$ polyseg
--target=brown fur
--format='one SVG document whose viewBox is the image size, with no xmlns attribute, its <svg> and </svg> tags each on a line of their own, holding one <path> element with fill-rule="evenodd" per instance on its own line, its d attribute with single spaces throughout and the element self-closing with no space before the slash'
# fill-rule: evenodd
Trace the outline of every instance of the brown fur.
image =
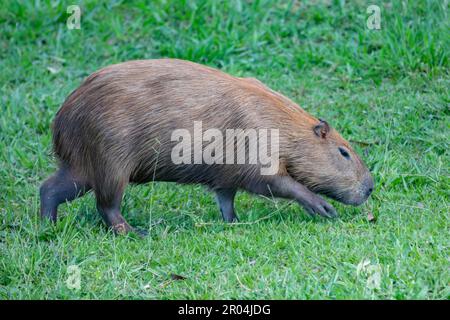
<svg viewBox="0 0 450 320">
<path fill-rule="evenodd" d="M 289 176 L 312 191 L 325 194 L 346 203 L 360 204 L 362 197 L 362 183 L 371 176 L 365 166 L 347 142 L 332 127 L 323 138 L 316 135 L 313 128 L 321 123 L 286 97 L 268 88 L 256 79 L 237 78 L 214 69 L 186 61 L 170 59 L 131 61 L 106 67 L 92 74 L 66 100 L 57 114 L 53 126 L 54 150 L 62 166 L 67 166 L 72 174 L 95 192 L 98 202 L 107 204 L 111 202 L 118 190 L 123 190 L 128 183 L 143 183 L 151 181 L 170 181 L 184 183 L 202 183 L 213 189 L 235 188 L 253 191 L 252 187 L 268 178 L 259 174 L 259 165 L 174 165 L 171 160 L 171 150 L 175 143 L 170 141 L 172 131 L 181 128 L 192 130 L 194 121 L 203 121 L 203 129 L 218 128 L 223 132 L 229 128 L 253 129 L 276 128 L 280 133 L 280 161 L 279 176 Z M 338 150 L 339 145 L 345 147 L 351 155 L 351 161 L 343 159 Z"/>
</svg>

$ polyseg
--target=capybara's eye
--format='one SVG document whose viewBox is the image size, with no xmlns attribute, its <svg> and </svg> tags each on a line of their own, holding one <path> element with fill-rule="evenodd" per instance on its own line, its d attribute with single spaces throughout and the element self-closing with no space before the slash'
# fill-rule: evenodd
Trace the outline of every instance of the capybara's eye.
<svg viewBox="0 0 450 320">
<path fill-rule="evenodd" d="M 342 147 L 340 147 L 338 148 L 342 156 L 347 159 L 350 159 L 350 154 Z"/>
</svg>

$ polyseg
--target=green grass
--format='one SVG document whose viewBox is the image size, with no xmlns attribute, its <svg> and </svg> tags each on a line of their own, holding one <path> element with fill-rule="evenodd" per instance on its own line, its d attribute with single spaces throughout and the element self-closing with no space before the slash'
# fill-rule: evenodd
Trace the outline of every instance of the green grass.
<svg viewBox="0 0 450 320">
<path fill-rule="evenodd" d="M 102 4 L 92 1 L 82 1 L 81 30 L 68 30 L 66 7 L 74 1 L 12 1 L 6 0 L 0 11 L 0 299 L 85 298 L 201 298 L 302 298 L 449 299 L 449 206 L 450 186 L 449 171 L 450 103 L 448 7 L 441 1 L 373 1 L 381 6 L 381 31 L 366 29 L 366 1 L 313 1 L 309 4 L 284 1 L 212 1 L 108 1 Z M 132 225 L 151 230 L 147 238 L 115 236 L 103 226 L 91 195 L 60 207 L 60 219 L 56 226 L 42 225 L 38 219 L 38 185 L 56 168 L 51 153 L 51 121 L 64 99 L 88 75 L 102 66 L 130 59 L 176 57 L 214 66 L 235 75 L 256 77 L 296 101 L 309 112 L 327 120 L 353 143 L 371 169 L 376 180 L 376 190 L 367 205 L 355 209 L 333 202 L 341 217 L 333 221 L 308 217 L 299 206 L 282 200 L 272 201 L 240 193 L 237 199 L 237 210 L 243 224 L 227 226 L 221 222 L 213 197 L 201 187 L 159 183 L 127 189 L 123 206 L 124 215 Z M 381 270 L 379 288 L 367 286 L 368 274 L 357 270 L 357 265 L 365 259 Z M 71 290 L 65 285 L 70 264 L 81 268 L 81 290 Z M 371 210 L 378 219 L 370 223 L 365 216 Z M 181 275 L 186 279 L 176 280 L 173 275 Z"/>
</svg>

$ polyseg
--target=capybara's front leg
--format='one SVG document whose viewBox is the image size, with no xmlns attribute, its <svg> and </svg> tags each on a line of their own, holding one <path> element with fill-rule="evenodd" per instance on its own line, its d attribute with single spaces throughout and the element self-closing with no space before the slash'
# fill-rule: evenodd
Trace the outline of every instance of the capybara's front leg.
<svg viewBox="0 0 450 320">
<path fill-rule="evenodd" d="M 239 221 L 235 213 L 234 208 L 234 198 L 237 190 L 229 188 L 225 188 L 221 189 L 214 190 L 216 191 L 216 199 L 221 213 L 224 221 L 230 223 Z"/>
<path fill-rule="evenodd" d="M 318 195 L 312 192 L 306 187 L 289 176 L 272 176 L 267 181 L 261 182 L 251 187 L 255 192 L 267 196 L 282 197 L 280 198 L 294 199 L 304 207 L 309 214 L 314 215 L 318 214 L 319 215 L 330 218 L 338 216 L 335 209 Z"/>
<path fill-rule="evenodd" d="M 40 200 L 41 204 L 40 209 L 41 218 L 47 218 L 55 223 L 57 219 L 57 207 L 62 203 L 74 200 L 74 199 L 83 195 L 90 190 L 90 186 L 85 181 L 85 180 L 79 177 L 67 166 L 63 165 L 59 170 L 42 184 L 40 188 Z"/>
</svg>

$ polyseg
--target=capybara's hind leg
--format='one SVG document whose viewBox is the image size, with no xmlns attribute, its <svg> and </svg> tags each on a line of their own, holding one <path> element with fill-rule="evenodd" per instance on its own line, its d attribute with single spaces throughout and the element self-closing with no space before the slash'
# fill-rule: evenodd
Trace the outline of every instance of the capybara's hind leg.
<svg viewBox="0 0 450 320">
<path fill-rule="evenodd" d="M 109 227 L 117 234 L 125 234 L 134 229 L 126 222 L 120 211 L 120 207 L 125 186 L 120 186 L 120 187 L 109 189 L 96 190 L 97 204 L 97 208 L 100 214 L 107 225 Z"/>
<path fill-rule="evenodd" d="M 54 222 L 57 220 L 57 207 L 62 203 L 73 200 L 83 195 L 90 190 L 90 187 L 85 180 L 79 177 L 67 166 L 63 165 L 59 170 L 42 184 L 40 188 L 40 196 L 41 206 L 40 210 L 41 218 L 47 218 Z"/>
<path fill-rule="evenodd" d="M 225 222 L 237 222 L 238 220 L 234 210 L 234 198 L 236 193 L 236 189 L 230 189 L 226 188 L 228 189 L 217 189 L 216 192 L 216 198 L 220 211 Z"/>
</svg>

